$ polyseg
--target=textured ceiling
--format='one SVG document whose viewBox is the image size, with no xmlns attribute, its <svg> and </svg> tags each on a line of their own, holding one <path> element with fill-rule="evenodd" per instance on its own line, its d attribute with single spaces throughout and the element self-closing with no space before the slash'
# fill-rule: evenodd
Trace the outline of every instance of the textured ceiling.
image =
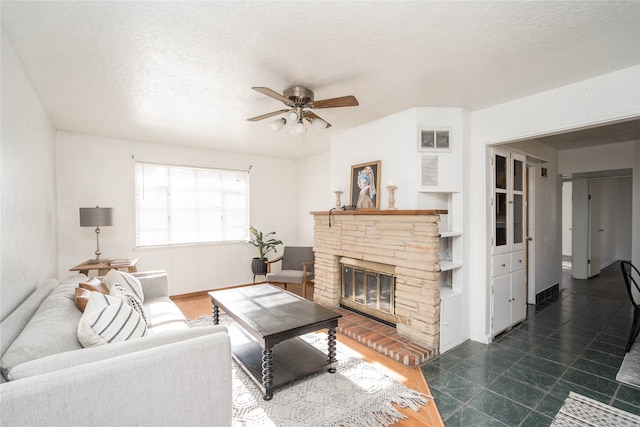
<svg viewBox="0 0 640 427">
<path fill-rule="evenodd" d="M 137 140 L 181 144 L 212 149 L 293 158 L 328 150 L 328 139 L 335 133 L 416 106 L 446 106 L 479 109 L 640 63 L 640 1 L 505 2 L 491 1 L 462 2 L 262 1 L 206 2 L 58 2 L 2 1 L 2 30 L 9 39 L 57 128 L 61 130 Z M 314 111 L 334 126 L 320 134 L 311 129 L 304 140 L 285 131 L 273 135 L 268 120 L 250 123 L 245 119 L 283 108 L 282 103 L 249 89 L 253 86 L 266 86 L 278 92 L 293 84 L 303 84 L 315 92 L 316 100 L 354 94 L 361 106 Z"/>
</svg>

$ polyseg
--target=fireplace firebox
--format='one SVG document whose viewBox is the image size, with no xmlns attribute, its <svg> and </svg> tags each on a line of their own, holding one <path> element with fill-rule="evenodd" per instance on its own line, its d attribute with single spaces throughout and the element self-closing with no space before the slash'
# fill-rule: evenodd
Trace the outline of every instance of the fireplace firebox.
<svg viewBox="0 0 640 427">
<path fill-rule="evenodd" d="M 397 320 L 395 314 L 395 266 L 342 257 L 340 262 L 341 266 L 341 292 L 340 305 L 365 314 L 396 326 Z"/>
</svg>

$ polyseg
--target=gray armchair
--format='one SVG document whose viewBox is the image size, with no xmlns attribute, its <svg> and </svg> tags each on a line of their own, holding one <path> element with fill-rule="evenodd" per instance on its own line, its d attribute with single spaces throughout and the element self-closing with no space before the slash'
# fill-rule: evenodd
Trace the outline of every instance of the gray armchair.
<svg viewBox="0 0 640 427">
<path fill-rule="evenodd" d="M 306 299 L 306 288 L 307 284 L 312 283 L 314 276 L 314 253 L 312 247 L 297 247 L 289 246 L 284 248 L 283 255 L 267 262 L 267 271 L 266 280 L 270 283 L 283 284 L 285 289 L 287 289 L 287 284 L 298 284 L 302 285 L 302 296 Z M 282 261 L 281 270 L 277 272 L 271 272 L 271 268 L 272 264 Z"/>
</svg>

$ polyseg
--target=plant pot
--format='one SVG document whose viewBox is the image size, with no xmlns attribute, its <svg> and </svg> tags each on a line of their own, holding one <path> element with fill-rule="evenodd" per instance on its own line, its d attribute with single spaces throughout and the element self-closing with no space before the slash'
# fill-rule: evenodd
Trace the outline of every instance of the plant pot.
<svg viewBox="0 0 640 427">
<path fill-rule="evenodd" d="M 251 267 L 254 275 L 266 275 L 267 273 L 267 265 L 266 261 L 269 259 L 265 258 L 257 258 L 257 257 L 252 259 Z"/>
</svg>

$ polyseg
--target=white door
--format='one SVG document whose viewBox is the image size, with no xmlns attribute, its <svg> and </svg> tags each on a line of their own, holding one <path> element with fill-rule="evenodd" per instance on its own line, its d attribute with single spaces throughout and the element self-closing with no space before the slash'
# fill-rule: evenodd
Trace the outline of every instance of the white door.
<svg viewBox="0 0 640 427">
<path fill-rule="evenodd" d="M 589 183 L 589 197 L 588 220 L 589 224 L 588 229 L 589 234 L 588 239 L 589 242 L 588 247 L 589 252 L 588 257 L 588 278 L 598 275 L 600 273 L 601 259 L 600 254 L 601 234 L 602 230 L 601 226 L 600 209 L 600 182 L 596 180 L 591 180 Z"/>
<path fill-rule="evenodd" d="M 576 279 L 588 279 L 589 235 L 589 221 L 588 219 L 589 203 L 588 199 L 589 187 L 587 179 L 577 179 L 573 181 L 572 192 L 572 277 Z"/>
<path fill-rule="evenodd" d="M 527 166 L 526 193 L 526 210 L 527 214 L 526 223 L 526 272 L 527 282 L 526 287 L 527 297 L 527 301 L 532 304 L 536 304 L 535 273 L 535 242 L 534 238 L 535 234 L 535 179 L 538 169 L 532 166 Z"/>
</svg>

